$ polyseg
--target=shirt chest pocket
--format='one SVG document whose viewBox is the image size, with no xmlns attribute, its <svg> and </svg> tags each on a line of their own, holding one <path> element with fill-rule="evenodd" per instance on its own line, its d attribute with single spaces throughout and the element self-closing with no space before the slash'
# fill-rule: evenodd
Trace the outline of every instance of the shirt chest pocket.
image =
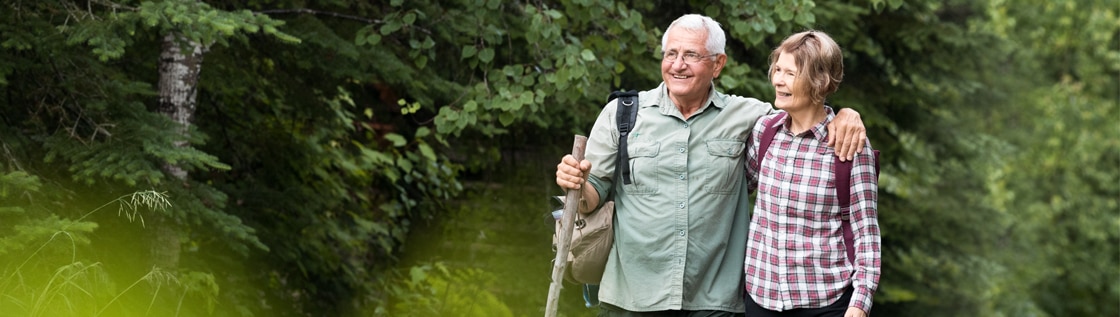
<svg viewBox="0 0 1120 317">
<path fill-rule="evenodd" d="M 658 157 L 660 150 L 660 142 L 642 142 L 628 145 L 628 162 L 632 180 L 631 184 L 624 184 L 624 176 L 620 175 L 616 181 L 622 183 L 624 191 L 629 194 L 640 195 L 647 195 L 656 193 L 658 190 L 657 174 L 658 162 Z"/>
<path fill-rule="evenodd" d="M 716 194 L 728 194 L 737 190 L 741 180 L 745 180 L 745 169 L 743 161 L 743 153 L 745 150 L 745 141 L 730 139 L 713 139 L 706 142 L 708 154 L 708 168 L 703 173 L 706 185 L 704 187 L 708 192 Z"/>
</svg>

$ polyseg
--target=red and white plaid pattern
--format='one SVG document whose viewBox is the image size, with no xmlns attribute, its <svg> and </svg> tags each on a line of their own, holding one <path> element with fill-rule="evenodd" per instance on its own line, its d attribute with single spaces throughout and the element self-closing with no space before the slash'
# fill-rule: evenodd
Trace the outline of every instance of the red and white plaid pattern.
<svg viewBox="0 0 1120 317">
<path fill-rule="evenodd" d="M 805 133 L 793 136 L 788 128 L 788 118 L 782 122 L 761 166 L 761 172 L 755 171 L 759 141 L 764 129 L 763 125 L 772 115 L 760 119 L 753 130 L 747 166 L 758 194 L 751 222 L 745 262 L 745 285 L 747 293 L 762 307 L 774 311 L 782 311 L 798 308 L 817 308 L 826 306 L 840 298 L 848 286 L 856 287 L 848 307 L 858 307 L 869 313 L 880 275 L 880 235 L 877 219 L 877 180 L 870 143 L 855 158 L 851 172 L 851 206 L 839 206 L 834 183 L 834 151 L 826 144 L 827 124 L 834 118 L 830 108 L 828 118 Z M 841 226 L 843 220 L 841 210 L 848 210 L 855 238 L 857 263 L 853 266 L 847 258 Z"/>
</svg>

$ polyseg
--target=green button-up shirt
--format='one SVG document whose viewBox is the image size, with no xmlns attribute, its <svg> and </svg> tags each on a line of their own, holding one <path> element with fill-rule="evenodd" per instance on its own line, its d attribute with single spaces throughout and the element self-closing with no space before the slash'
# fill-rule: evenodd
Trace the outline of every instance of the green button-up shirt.
<svg viewBox="0 0 1120 317">
<path fill-rule="evenodd" d="M 687 121 L 668 95 L 663 82 L 658 88 L 640 93 L 637 123 L 627 139 L 632 185 L 615 178 L 619 133 L 616 122 L 617 102 L 610 102 L 600 114 L 590 134 L 584 156 L 592 162 L 590 182 L 603 198 L 613 198 L 616 203 L 615 239 L 600 287 L 599 300 L 631 311 L 700 310 L 744 311 L 742 278 L 750 210 L 744 156 L 749 134 L 757 119 L 774 111 L 770 104 L 751 98 L 723 94 L 712 90 L 708 101 Z"/>
</svg>

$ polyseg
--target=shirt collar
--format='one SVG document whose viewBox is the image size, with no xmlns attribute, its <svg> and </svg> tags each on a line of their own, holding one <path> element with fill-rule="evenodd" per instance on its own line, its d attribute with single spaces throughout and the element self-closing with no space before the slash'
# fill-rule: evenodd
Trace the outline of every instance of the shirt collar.
<svg viewBox="0 0 1120 317">
<path fill-rule="evenodd" d="M 827 143 L 828 133 L 827 125 L 834 119 L 835 115 L 831 107 L 827 105 L 825 105 L 826 118 L 822 121 L 816 124 L 807 131 L 795 136 L 808 137 L 811 132 L 812 137 L 823 143 Z M 790 129 L 791 119 L 787 114 L 781 127 L 788 133 L 792 135 L 792 130 Z"/>
<path fill-rule="evenodd" d="M 662 115 L 671 115 L 683 117 L 680 111 L 669 97 L 666 85 L 663 81 L 657 88 L 656 100 L 650 100 L 654 102 L 641 101 L 643 105 L 658 106 Z M 721 110 L 728 104 L 724 98 L 719 98 L 719 94 L 714 87 L 714 81 L 710 86 L 708 98 L 704 104 L 693 116 L 703 113 L 709 106 L 713 106 Z"/>
</svg>

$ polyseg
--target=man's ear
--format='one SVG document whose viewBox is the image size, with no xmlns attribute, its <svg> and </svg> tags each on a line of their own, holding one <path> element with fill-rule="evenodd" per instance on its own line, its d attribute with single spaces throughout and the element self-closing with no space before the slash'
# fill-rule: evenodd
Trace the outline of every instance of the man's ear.
<svg viewBox="0 0 1120 317">
<path fill-rule="evenodd" d="M 715 78 L 719 76 L 727 61 L 727 55 L 725 54 L 721 54 L 717 55 L 717 60 L 715 61 L 714 68 L 714 73 L 713 78 Z"/>
</svg>

